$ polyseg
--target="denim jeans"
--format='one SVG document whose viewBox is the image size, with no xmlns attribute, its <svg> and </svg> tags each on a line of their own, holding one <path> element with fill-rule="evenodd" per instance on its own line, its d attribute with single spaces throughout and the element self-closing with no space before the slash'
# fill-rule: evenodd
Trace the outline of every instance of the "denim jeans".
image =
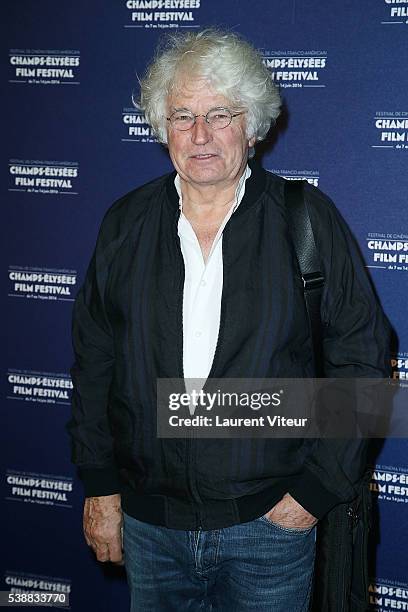
<svg viewBox="0 0 408 612">
<path fill-rule="evenodd" d="M 131 595 L 131 612 L 182 612 L 187 611 L 244 612 L 248 610 L 260 612 L 307 612 L 312 584 L 316 527 L 305 529 L 288 529 L 273 523 L 265 517 L 230 527 L 206 531 L 175 530 L 142 522 L 124 514 L 124 546 L 125 564 Z"/>
</svg>

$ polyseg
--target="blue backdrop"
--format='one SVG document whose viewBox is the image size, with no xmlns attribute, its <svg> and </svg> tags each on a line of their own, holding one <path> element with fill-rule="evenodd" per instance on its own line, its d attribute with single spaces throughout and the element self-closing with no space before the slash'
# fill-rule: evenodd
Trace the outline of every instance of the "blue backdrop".
<svg viewBox="0 0 408 612">
<path fill-rule="evenodd" d="M 84 276 L 102 216 L 113 200 L 142 183 L 171 169 L 165 149 L 156 143 L 141 113 L 132 106 L 132 94 L 138 94 L 137 74 L 142 74 L 160 35 L 172 29 L 196 29 L 215 24 L 242 33 L 256 45 L 280 86 L 286 106 L 276 133 L 262 150 L 264 167 L 288 178 L 304 177 L 331 196 L 356 235 L 380 299 L 395 330 L 393 353 L 394 378 L 408 378 L 408 329 L 406 311 L 408 272 L 407 158 L 408 154 L 408 0 L 223 0 L 92 0 L 72 2 L 3 0 L 2 78 L 6 91 L 3 136 L 1 140 L 5 266 L 2 306 L 7 348 L 4 354 L 1 420 L 2 520 L 1 590 L 48 590 L 71 593 L 71 608 L 76 611 L 128 609 L 128 596 L 123 570 L 98 564 L 82 538 L 83 490 L 72 465 L 64 426 L 69 416 L 71 388 L 69 369 L 73 360 L 70 337 L 71 305 Z M 381 446 L 373 464 L 374 529 L 371 540 L 370 610 L 408 609 L 407 511 L 408 493 L 408 441 L 388 440 Z"/>
</svg>

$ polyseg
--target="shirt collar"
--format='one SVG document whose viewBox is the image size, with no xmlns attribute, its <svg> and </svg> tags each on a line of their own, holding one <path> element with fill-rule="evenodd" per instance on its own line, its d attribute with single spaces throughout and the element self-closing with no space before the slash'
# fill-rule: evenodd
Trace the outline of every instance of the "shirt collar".
<svg viewBox="0 0 408 612">
<path fill-rule="evenodd" d="M 239 180 L 235 193 L 235 202 L 232 208 L 232 214 L 236 210 L 241 202 L 243 197 L 245 193 L 245 183 L 247 179 L 251 176 L 251 169 L 247 163 L 244 171 Z M 182 196 L 180 180 L 179 174 L 177 173 L 174 180 L 174 184 L 178 194 L 179 198 L 179 205 L 180 213 L 183 214 L 182 203 Z"/>
</svg>

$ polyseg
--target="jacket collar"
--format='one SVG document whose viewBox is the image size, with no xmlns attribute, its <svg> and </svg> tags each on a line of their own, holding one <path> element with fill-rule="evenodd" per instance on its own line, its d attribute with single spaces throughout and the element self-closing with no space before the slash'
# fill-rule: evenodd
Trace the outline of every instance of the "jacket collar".
<svg viewBox="0 0 408 612">
<path fill-rule="evenodd" d="M 255 204 L 265 189 L 267 173 L 257 161 L 251 158 L 248 163 L 251 169 L 251 176 L 246 180 L 245 192 L 244 196 L 239 206 L 234 213 L 234 215 L 241 215 Z M 168 175 L 166 182 L 166 188 L 168 199 L 172 209 L 179 214 L 179 197 L 174 182 L 177 172 L 174 171 Z"/>
</svg>

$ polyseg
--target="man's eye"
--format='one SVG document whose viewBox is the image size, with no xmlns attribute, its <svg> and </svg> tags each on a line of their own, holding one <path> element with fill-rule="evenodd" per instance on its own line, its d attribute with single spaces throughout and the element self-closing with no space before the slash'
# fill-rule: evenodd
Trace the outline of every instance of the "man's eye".
<svg viewBox="0 0 408 612">
<path fill-rule="evenodd" d="M 228 121 L 229 121 L 230 117 L 227 113 L 220 111 L 213 114 L 210 114 L 208 118 L 210 122 L 217 123 L 222 123 Z"/>
<path fill-rule="evenodd" d="M 174 116 L 174 120 L 178 122 L 184 122 L 189 121 L 192 119 L 191 115 L 185 114 L 179 114 Z"/>
</svg>

